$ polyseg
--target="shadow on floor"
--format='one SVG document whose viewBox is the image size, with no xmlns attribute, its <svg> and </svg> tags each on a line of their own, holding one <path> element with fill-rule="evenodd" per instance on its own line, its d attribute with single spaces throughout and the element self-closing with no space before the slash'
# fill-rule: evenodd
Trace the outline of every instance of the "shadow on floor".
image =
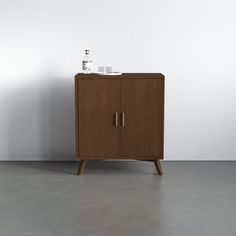
<svg viewBox="0 0 236 236">
<path fill-rule="evenodd" d="M 128 161 L 117 161 L 107 160 L 105 161 L 87 161 L 86 167 L 83 175 L 103 174 L 107 175 L 118 174 L 137 174 L 135 175 L 144 174 L 157 174 L 154 167 L 153 163 L 148 162 L 127 160 Z M 4 168 L 10 168 L 11 170 L 20 171 L 22 168 L 22 172 L 31 173 L 38 172 L 47 174 L 51 172 L 52 173 L 61 173 L 73 175 L 76 175 L 80 162 L 78 161 L 22 161 L 24 162 L 18 161 L 12 162 L 1 162 L 4 166 Z"/>
</svg>

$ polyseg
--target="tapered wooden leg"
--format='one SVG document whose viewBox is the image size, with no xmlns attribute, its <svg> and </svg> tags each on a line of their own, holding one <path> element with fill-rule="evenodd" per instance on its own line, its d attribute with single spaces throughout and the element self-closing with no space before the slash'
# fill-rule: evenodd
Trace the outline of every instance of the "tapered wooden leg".
<svg viewBox="0 0 236 236">
<path fill-rule="evenodd" d="M 157 171 L 160 176 L 164 175 L 163 174 L 162 168 L 159 160 L 154 160 L 154 163 L 156 167 Z"/>
<path fill-rule="evenodd" d="M 86 165 L 86 161 L 85 160 L 81 160 L 80 163 L 79 168 L 77 173 L 78 175 L 82 175 Z"/>
</svg>

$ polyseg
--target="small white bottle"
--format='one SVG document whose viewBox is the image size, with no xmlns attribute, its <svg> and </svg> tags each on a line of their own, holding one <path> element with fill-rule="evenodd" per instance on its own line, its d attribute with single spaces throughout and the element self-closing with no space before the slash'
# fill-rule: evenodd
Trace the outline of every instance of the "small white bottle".
<svg viewBox="0 0 236 236">
<path fill-rule="evenodd" d="M 90 54 L 90 50 L 85 50 L 85 54 L 82 61 L 82 70 L 84 74 L 88 74 L 92 73 L 92 64 L 93 64 Z"/>
</svg>

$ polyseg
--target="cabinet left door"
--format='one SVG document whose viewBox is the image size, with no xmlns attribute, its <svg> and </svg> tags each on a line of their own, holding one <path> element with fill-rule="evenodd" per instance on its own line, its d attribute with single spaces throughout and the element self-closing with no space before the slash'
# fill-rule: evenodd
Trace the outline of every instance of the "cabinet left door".
<svg viewBox="0 0 236 236">
<path fill-rule="evenodd" d="M 96 78 L 91 79 L 77 79 L 76 84 L 76 101 L 77 145 L 77 159 L 89 159 L 94 160 L 98 159 L 119 158 L 120 154 L 120 130 L 118 122 L 121 104 L 120 99 L 121 79 Z"/>
</svg>

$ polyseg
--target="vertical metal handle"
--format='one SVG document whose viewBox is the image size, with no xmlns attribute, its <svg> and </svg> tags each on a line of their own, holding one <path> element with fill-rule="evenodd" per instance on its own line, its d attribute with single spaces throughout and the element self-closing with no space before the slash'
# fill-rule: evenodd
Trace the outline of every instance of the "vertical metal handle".
<svg viewBox="0 0 236 236">
<path fill-rule="evenodd" d="M 125 127 L 125 113 L 123 111 L 121 114 L 121 126 L 124 127 Z"/>
<path fill-rule="evenodd" d="M 118 112 L 115 112 L 115 127 L 118 127 Z"/>
</svg>

